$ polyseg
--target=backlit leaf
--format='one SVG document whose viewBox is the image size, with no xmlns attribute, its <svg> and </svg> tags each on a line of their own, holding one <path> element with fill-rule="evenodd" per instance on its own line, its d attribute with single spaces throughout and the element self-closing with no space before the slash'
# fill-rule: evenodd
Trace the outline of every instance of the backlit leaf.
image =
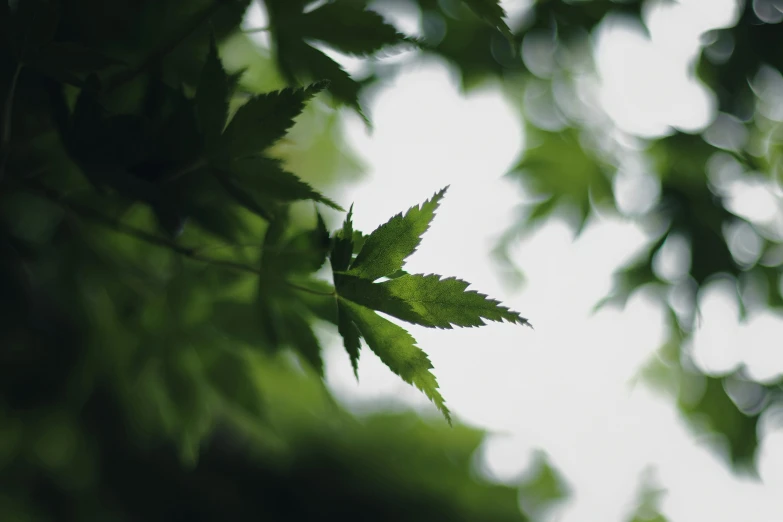
<svg viewBox="0 0 783 522">
<path fill-rule="evenodd" d="M 342 303 L 369 347 L 393 372 L 401 377 L 406 382 L 415 386 L 427 396 L 443 414 L 447 421 L 451 424 L 450 414 L 443 398 L 439 393 L 437 381 L 434 375 L 430 372 L 432 365 L 426 354 L 416 346 L 416 341 L 407 331 L 370 310 L 344 299 Z"/>
<path fill-rule="evenodd" d="M 398 214 L 384 224 L 379 227 L 368 236 L 362 249 L 353 263 L 348 273 L 365 279 L 374 280 L 392 273 L 402 268 L 405 259 L 413 253 L 420 243 L 422 234 L 427 230 L 436 210 L 448 187 L 446 187 L 420 206 L 411 207 L 405 214 Z"/>
<path fill-rule="evenodd" d="M 377 284 L 388 291 L 390 295 L 410 305 L 415 313 L 433 326 L 443 328 L 450 328 L 454 326 L 472 327 L 485 325 L 483 319 L 491 321 L 506 321 L 523 325 L 529 325 L 528 321 L 517 313 L 503 306 L 497 301 L 475 291 L 467 290 L 469 283 L 455 278 L 443 278 L 437 275 L 405 275 Z"/>
</svg>

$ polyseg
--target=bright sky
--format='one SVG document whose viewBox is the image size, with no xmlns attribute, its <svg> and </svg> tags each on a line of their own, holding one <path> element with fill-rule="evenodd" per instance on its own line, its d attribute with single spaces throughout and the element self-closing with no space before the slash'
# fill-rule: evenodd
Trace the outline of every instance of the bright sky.
<svg viewBox="0 0 783 522">
<path fill-rule="evenodd" d="M 559 522 L 624 521 L 633 507 L 641 472 L 652 464 L 665 491 L 661 511 L 673 522 L 783 522 L 783 421 L 762 442 L 761 481 L 736 477 L 684 426 L 671 399 L 632 383 L 638 369 L 664 341 L 663 311 L 649 295 L 636 295 L 624 310 L 607 309 L 591 316 L 591 307 L 610 290 L 612 271 L 644 244 L 645 236 L 633 223 L 617 218 L 599 218 L 577 240 L 564 223 L 555 221 L 534 232 L 514 249 L 514 259 L 527 275 L 527 286 L 516 292 L 503 282 L 489 254 L 493 243 L 509 224 L 522 193 L 501 178 L 521 152 L 525 140 L 516 112 L 492 87 L 461 98 L 452 81 L 454 74 L 444 63 L 430 59 L 411 65 L 377 96 L 370 108 L 375 130 L 369 137 L 358 119 L 349 118 L 349 137 L 370 168 L 363 182 L 347 187 L 339 201 L 355 201 L 354 226 L 367 233 L 396 213 L 422 201 L 447 184 L 451 187 L 421 248 L 408 262 L 408 271 L 458 276 L 474 284 L 473 288 L 500 299 L 531 319 L 537 330 L 505 325 L 447 331 L 409 327 L 432 360 L 444 396 L 459 421 L 495 432 L 484 445 L 479 465 L 495 480 L 514 480 L 530 462 L 532 449 L 542 448 L 572 489 L 572 497 L 548 518 Z M 714 97 L 689 74 L 702 30 L 732 23 L 735 8 L 732 0 L 680 0 L 679 4 L 664 3 L 646 13 L 651 40 L 638 28 L 610 20 L 596 36 L 601 80 L 600 100 L 618 127 L 638 136 L 658 136 L 673 127 L 688 131 L 705 128 L 714 118 Z M 712 371 L 727 371 L 744 361 L 767 378 L 783 371 L 783 362 L 767 339 L 779 338 L 783 328 L 780 318 L 767 313 L 754 316 L 748 325 L 740 326 L 724 290 L 717 286 L 702 301 L 703 318 L 694 349 L 699 364 Z M 357 384 L 344 351 L 336 340 L 327 352 L 327 381 L 337 396 L 359 411 L 380 400 L 433 411 L 425 397 L 390 373 L 368 349 L 362 350 Z M 526 2 L 508 2 L 512 8 Z"/>
</svg>

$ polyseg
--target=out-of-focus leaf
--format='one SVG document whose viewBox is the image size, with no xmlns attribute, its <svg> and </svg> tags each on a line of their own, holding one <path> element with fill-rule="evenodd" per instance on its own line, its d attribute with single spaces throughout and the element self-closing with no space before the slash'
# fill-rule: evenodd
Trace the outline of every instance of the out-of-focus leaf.
<svg viewBox="0 0 783 522">
<path fill-rule="evenodd" d="M 659 504 L 666 491 L 658 486 L 653 482 L 651 474 L 653 470 L 647 470 L 643 475 L 640 489 L 637 500 L 637 504 L 632 514 L 629 515 L 627 522 L 666 522 L 669 520 L 659 512 Z"/>
<path fill-rule="evenodd" d="M 333 60 L 308 43 L 313 40 L 319 41 L 336 50 L 352 54 L 366 55 L 409 40 L 384 21 L 380 15 L 366 9 L 366 2 L 329 2 L 305 12 L 305 6 L 282 0 L 269 0 L 267 4 L 271 22 L 275 28 L 273 34 L 275 40 L 277 57 L 281 71 L 289 82 L 329 80 L 329 90 L 337 100 L 353 108 L 364 118 L 358 99 L 360 84 L 349 75 Z"/>
<path fill-rule="evenodd" d="M 361 55 L 369 55 L 377 52 L 387 47 L 408 41 L 406 37 L 398 32 L 394 27 L 385 22 L 382 16 L 375 12 L 367 9 L 358 2 L 332 2 L 306 13 L 301 18 L 301 24 L 296 28 L 303 37 L 321 41 L 338 51 L 348 54 Z"/>
<path fill-rule="evenodd" d="M 545 453 L 537 452 L 534 459 L 533 466 L 534 471 L 530 479 L 525 481 L 520 487 L 520 503 L 525 513 L 535 520 L 542 518 L 545 513 L 564 499 L 569 495 L 570 489 L 563 479 L 549 463 Z"/>
<path fill-rule="evenodd" d="M 367 120 L 359 103 L 359 92 L 361 88 L 361 84 L 349 75 L 342 66 L 321 51 L 295 39 L 288 40 L 281 38 L 278 42 L 278 58 L 283 75 L 291 82 L 300 79 L 299 81 L 311 81 L 328 80 L 328 91 L 338 101 L 354 109 L 363 119 Z"/>
<path fill-rule="evenodd" d="M 308 362 L 319 376 L 324 377 L 324 363 L 321 354 L 321 347 L 317 338 L 313 333 L 312 328 L 307 319 L 298 313 L 293 312 L 285 315 L 284 319 L 286 326 L 286 336 L 293 348 L 304 360 Z"/>
<path fill-rule="evenodd" d="M 230 158 L 240 158 L 262 152 L 283 136 L 293 124 L 294 118 L 301 113 L 307 100 L 319 92 L 324 88 L 325 83 L 317 83 L 302 89 L 287 88 L 276 92 L 258 95 L 254 97 L 240 107 L 227 126 L 221 139 L 221 153 L 226 155 Z"/>
<path fill-rule="evenodd" d="M 338 204 L 316 191 L 311 186 L 283 168 L 280 162 L 263 156 L 253 156 L 236 160 L 229 165 L 226 170 L 244 188 L 251 191 L 260 200 L 287 202 L 310 200 L 323 203 L 338 210 L 344 210 Z"/>
<path fill-rule="evenodd" d="M 228 101 L 229 95 L 228 78 L 218 55 L 217 46 L 213 36 L 210 40 L 210 49 L 200 77 L 195 99 L 195 105 L 201 131 L 208 149 L 216 145 L 224 129 L 228 113 Z"/>
<path fill-rule="evenodd" d="M 728 462 L 737 468 L 745 470 L 753 469 L 753 460 L 758 443 L 757 434 L 758 414 L 749 415 L 740 411 L 735 403 L 728 397 L 722 378 L 684 373 L 682 379 L 696 379 L 704 381 L 704 391 L 700 398 L 694 401 L 679 399 L 679 409 L 697 429 L 715 433 L 724 438 L 728 446 Z"/>
<path fill-rule="evenodd" d="M 570 130 L 560 133 L 538 131 L 533 134 L 531 141 L 534 145 L 523 153 L 523 158 L 512 170 L 510 175 L 517 178 L 537 196 L 544 198 L 541 202 L 534 204 L 527 218 L 527 223 L 532 224 L 549 215 L 558 205 L 565 203 L 573 206 L 577 209 L 580 218 L 579 229 L 583 226 L 591 211 L 592 203 L 613 205 L 613 193 L 606 167 L 602 161 L 586 151 L 580 143 L 577 131 Z"/>
<path fill-rule="evenodd" d="M 500 4 L 499 0 L 463 0 L 478 16 L 497 29 L 505 36 L 506 36 L 513 45 L 513 36 L 509 28 L 504 19 L 506 14 L 503 8 Z"/>
</svg>

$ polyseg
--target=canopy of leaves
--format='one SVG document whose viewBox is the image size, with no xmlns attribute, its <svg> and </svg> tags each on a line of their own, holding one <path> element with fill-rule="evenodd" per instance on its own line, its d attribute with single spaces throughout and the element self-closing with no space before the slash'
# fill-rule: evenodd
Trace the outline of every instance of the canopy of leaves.
<svg viewBox="0 0 783 522">
<path fill-rule="evenodd" d="M 344 71 L 334 53 L 358 57 L 371 65 L 375 56 L 417 47 L 452 61 L 466 88 L 493 77 L 525 90 L 530 73 L 520 48 L 530 31 L 546 31 L 558 51 L 571 51 L 610 13 L 640 17 L 643 1 L 534 2 L 524 16 L 508 17 L 497 0 L 415 0 L 423 21 L 420 40 L 403 33 L 382 14 L 391 2 L 265 0 L 270 47 L 258 48 L 240 28 L 251 0 L 118 0 L 109 7 L 97 0 L 28 0 L 0 2 L 0 471 L 0 520 L 186 519 L 191 520 L 348 518 L 390 520 L 521 520 L 516 495 L 532 518 L 567 492 L 549 465 L 517 491 L 474 480 L 469 465 L 480 434 L 399 415 L 357 420 L 337 408 L 323 389 L 324 356 L 315 324 L 326 323 L 340 336 L 357 375 L 362 342 L 404 381 L 418 388 L 450 419 L 426 353 L 399 321 L 431 328 L 480 326 L 489 320 L 528 324 L 526 319 L 453 277 L 407 273 L 403 266 L 426 232 L 445 191 L 393 218 L 368 235 L 353 229 L 350 211 L 339 231 L 328 232 L 329 213 L 342 210 L 325 183 L 346 175 L 335 113 L 324 100 L 362 113 L 361 89 L 379 76 L 371 66 L 361 78 Z M 635 148 L 662 189 L 654 206 L 633 218 L 659 232 L 642 255 L 619 272 L 612 298 L 622 302 L 643 286 L 658 286 L 662 300 L 675 285 L 692 287 L 692 309 L 702 288 L 718 277 L 730 277 L 743 308 L 781 308 L 781 237 L 774 227 L 734 213 L 716 175 L 727 170 L 779 190 L 781 135 L 779 131 L 780 24 L 762 20 L 747 1 L 736 25 L 709 34 L 696 71 L 719 98 L 721 115 L 748 136 L 738 142 L 676 132 Z M 572 206 L 580 230 L 595 212 L 617 211 L 614 183 L 621 161 L 598 145 L 590 119 L 562 109 L 563 126 L 529 131 L 533 142 L 511 174 L 537 197 L 517 229 Z M 729 462 L 746 467 L 756 453 L 758 416 L 782 397 L 779 381 L 757 383 L 740 372 L 707 376 L 682 369 L 695 314 L 673 310 L 666 363 L 646 367 L 644 377 L 675 390 L 678 406 L 695 429 L 724 437 Z M 653 261 L 671 238 L 685 238 L 691 250 L 688 273 L 676 282 L 658 275 Z M 738 226 L 760 238 L 760 251 L 749 257 L 727 239 L 726 229 Z M 556 60 L 556 72 L 538 82 L 553 88 L 573 79 L 570 60 Z M 637 519 L 655 518 L 652 496 L 643 492 Z"/>
<path fill-rule="evenodd" d="M 390 370 L 423 392 L 452 423 L 427 356 L 406 329 L 378 313 L 432 327 L 481 326 L 484 320 L 528 323 L 522 317 L 453 278 L 404 274 L 403 263 L 416 249 L 445 191 L 366 235 L 352 229 L 350 212 L 342 228 L 330 235 L 324 212 L 345 212 L 319 185 L 317 176 L 306 180 L 288 169 L 284 142 L 304 111 L 328 93 L 357 110 L 359 85 L 318 47 L 322 44 L 340 52 L 369 57 L 391 46 L 415 44 L 362 2 L 328 2 L 314 9 L 299 1 L 266 2 L 276 54 L 271 65 L 291 84 L 273 91 L 253 90 L 254 81 L 242 79 L 245 65 L 225 57 L 227 43 L 237 36 L 248 2 L 232 0 L 120 2 L 112 11 L 90 0 L 0 2 L 0 96 L 3 118 L 0 133 L 0 367 L 0 519 L 246 520 L 261 517 L 308 520 L 314 517 L 386 520 L 523 520 L 512 488 L 474 481 L 470 465 L 481 434 L 461 427 L 430 426 L 407 415 L 356 420 L 336 406 L 324 387 L 324 360 L 316 323 L 327 322 L 342 337 L 356 372 L 362 339 Z M 479 13 L 492 25 L 503 24 L 496 7 L 476 5 Z"/>
</svg>

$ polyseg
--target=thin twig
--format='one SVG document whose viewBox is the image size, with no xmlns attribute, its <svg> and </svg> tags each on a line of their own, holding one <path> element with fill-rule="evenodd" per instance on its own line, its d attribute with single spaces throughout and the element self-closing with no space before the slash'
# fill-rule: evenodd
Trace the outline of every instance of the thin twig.
<svg viewBox="0 0 783 522">
<path fill-rule="evenodd" d="M 8 92 L 3 109 L 3 117 L 2 132 L 0 135 L 0 181 L 3 177 L 7 160 L 10 154 L 10 146 L 12 126 L 12 115 L 16 88 L 23 65 L 20 59 L 17 65 L 12 76 Z"/>
<path fill-rule="evenodd" d="M 226 3 L 225 0 L 214 0 L 213 3 L 206 7 L 202 12 L 195 16 L 191 23 L 184 28 L 179 33 L 175 33 L 172 38 L 159 47 L 152 51 L 138 66 L 123 74 L 116 77 L 107 88 L 109 92 L 132 80 L 149 68 L 157 61 L 161 59 L 174 50 L 177 46 L 194 32 L 204 22 L 210 18 Z"/>
</svg>

